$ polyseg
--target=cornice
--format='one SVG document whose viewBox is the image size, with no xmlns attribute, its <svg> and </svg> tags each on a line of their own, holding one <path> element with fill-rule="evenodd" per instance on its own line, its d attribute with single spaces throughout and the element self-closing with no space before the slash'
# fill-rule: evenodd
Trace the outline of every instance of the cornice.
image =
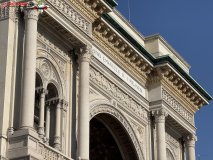
<svg viewBox="0 0 213 160">
<path fill-rule="evenodd" d="M 93 23 L 97 18 L 104 13 L 107 13 L 111 11 L 111 8 L 107 5 L 106 4 L 104 1 L 98 0 L 66 0 L 72 3 L 75 7 L 76 8 L 83 13 L 85 17 L 87 17 L 90 21 L 91 22 Z"/>
<path fill-rule="evenodd" d="M 183 64 L 189 69 L 192 67 L 179 55 L 179 54 L 165 39 L 159 34 L 153 34 L 155 35 L 151 35 L 144 38 L 145 40 L 145 42 L 149 40 L 155 39 L 159 39 L 176 57 L 178 57 L 178 59 L 180 59 Z"/>
<path fill-rule="evenodd" d="M 185 82 L 183 78 L 169 67 L 164 67 L 164 66 L 156 68 L 147 63 L 146 59 L 145 59 L 138 55 L 133 49 L 125 40 L 121 39 L 121 35 L 118 34 L 102 21 L 98 19 L 94 26 L 93 33 L 93 37 L 96 43 L 107 51 L 107 53 L 121 65 L 126 67 L 129 72 L 131 73 L 147 86 L 150 87 L 154 85 L 159 85 L 159 82 L 163 84 L 167 88 L 171 88 L 175 91 L 173 91 L 177 97 L 181 97 L 183 99 L 182 102 L 185 101 L 184 104 L 186 106 L 194 113 L 201 107 L 208 104 L 208 102 L 203 100 L 202 96 L 199 95 L 189 84 Z"/>
<path fill-rule="evenodd" d="M 118 40 L 122 38 L 125 39 L 130 42 L 132 46 L 131 47 L 130 49 L 138 50 L 140 52 L 137 52 L 137 56 L 141 56 L 145 57 L 146 62 L 150 64 L 151 66 L 151 70 L 153 69 L 152 66 L 156 68 L 157 67 L 163 65 L 170 64 L 171 67 L 179 73 L 181 79 L 182 79 L 188 82 L 191 85 L 189 85 L 193 91 L 198 92 L 201 96 L 201 97 L 207 104 L 209 103 L 208 101 L 213 99 L 194 79 L 169 55 L 159 56 L 161 57 L 156 57 L 156 58 L 150 53 L 136 40 L 111 16 L 109 14 L 105 14 L 101 17 L 103 17 L 105 24 L 106 25 L 110 26 L 116 30 L 117 33 L 120 33 L 118 39 L 117 37 Z M 105 37 L 107 35 L 104 33 L 107 33 L 106 31 L 103 33 Z M 101 27 L 99 24 L 98 29 L 102 28 Z M 109 28 L 108 31 L 111 31 Z"/>
</svg>

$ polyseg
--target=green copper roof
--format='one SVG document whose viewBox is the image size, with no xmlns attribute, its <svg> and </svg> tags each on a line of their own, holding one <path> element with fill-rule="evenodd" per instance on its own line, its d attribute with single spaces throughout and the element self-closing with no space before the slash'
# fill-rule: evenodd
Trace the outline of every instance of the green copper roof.
<svg viewBox="0 0 213 160">
<path fill-rule="evenodd" d="M 103 0 L 110 5 L 112 7 L 114 7 L 118 5 L 118 3 L 114 0 Z"/>
<path fill-rule="evenodd" d="M 195 90 L 196 90 L 207 100 L 212 100 L 213 98 L 197 83 L 182 67 L 173 59 L 172 59 L 170 55 L 166 55 L 155 58 L 152 54 L 148 51 L 129 33 L 111 16 L 108 14 L 104 14 L 102 17 L 114 28 L 132 45 L 145 57 L 147 58 L 147 60 L 155 66 L 156 65 L 169 63 L 187 82 L 193 86 Z"/>
</svg>

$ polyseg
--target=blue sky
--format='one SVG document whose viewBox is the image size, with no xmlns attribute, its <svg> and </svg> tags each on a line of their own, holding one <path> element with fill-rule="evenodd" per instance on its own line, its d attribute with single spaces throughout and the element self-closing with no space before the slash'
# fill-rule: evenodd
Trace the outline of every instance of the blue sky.
<svg viewBox="0 0 213 160">
<path fill-rule="evenodd" d="M 147 0 L 130 0 L 130 20 L 137 30 L 138 30 L 145 36 L 147 36 L 158 33 L 187 61 L 191 65 L 190 74 L 210 95 L 213 95 L 213 69 L 213 53 L 212 49 L 213 43 L 213 1 L 211 0 Z M 196 144 L 196 155 L 208 155 L 199 157 L 202 160 L 213 160 L 213 100 L 208 106 L 204 106 L 195 114 L 195 124 L 196 122 L 198 140 Z M 120 4 L 116 7 L 128 20 L 128 0 L 115 0 Z"/>
</svg>

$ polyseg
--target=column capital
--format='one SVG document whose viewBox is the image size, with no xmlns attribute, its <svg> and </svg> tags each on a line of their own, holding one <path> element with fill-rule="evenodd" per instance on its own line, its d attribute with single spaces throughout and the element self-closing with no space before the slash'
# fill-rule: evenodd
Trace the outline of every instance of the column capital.
<svg viewBox="0 0 213 160">
<path fill-rule="evenodd" d="M 37 89 L 36 87 L 36 92 L 41 95 L 43 94 L 44 95 L 48 94 L 48 90 L 43 88 L 44 87 L 38 87 Z"/>
<path fill-rule="evenodd" d="M 91 59 L 94 54 L 94 52 L 92 48 L 93 47 L 91 47 L 87 45 L 86 45 L 83 47 L 78 49 L 74 49 L 76 50 L 74 51 L 77 56 L 78 56 L 79 62 L 89 62 L 90 64 Z"/>
<path fill-rule="evenodd" d="M 165 121 L 165 119 L 168 115 L 168 113 L 166 109 L 162 108 L 160 108 L 160 109 L 152 111 L 152 114 L 155 118 L 155 122 L 161 123 L 160 122 L 164 123 Z"/>
<path fill-rule="evenodd" d="M 24 12 L 24 18 L 25 20 L 29 19 L 33 19 L 37 21 L 38 21 L 38 18 L 39 14 L 40 14 L 44 11 L 41 9 L 34 9 L 23 7 L 21 7 L 21 11 Z"/>
<path fill-rule="evenodd" d="M 184 139 L 186 143 L 186 147 L 195 147 L 195 143 L 197 140 L 197 136 L 194 135 L 196 134 L 191 134 L 186 137 L 184 138 L 186 139 Z"/>
</svg>

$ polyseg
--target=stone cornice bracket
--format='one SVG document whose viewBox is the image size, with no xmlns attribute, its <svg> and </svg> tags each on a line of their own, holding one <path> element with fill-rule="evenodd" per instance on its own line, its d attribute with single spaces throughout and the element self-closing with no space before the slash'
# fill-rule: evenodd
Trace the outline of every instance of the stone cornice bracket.
<svg viewBox="0 0 213 160">
<path fill-rule="evenodd" d="M 195 147 L 195 143 L 197 140 L 197 136 L 194 135 L 196 134 L 192 134 L 188 135 L 185 139 L 184 137 L 184 141 L 186 142 L 186 147 Z"/>
<path fill-rule="evenodd" d="M 40 14 L 44 11 L 41 9 L 31 9 L 24 7 L 20 7 L 21 11 L 24 12 L 24 18 L 25 20 L 29 19 L 33 19 L 37 21 L 38 21 L 38 18 L 39 14 Z"/>
<path fill-rule="evenodd" d="M 167 109 L 161 108 L 160 109 L 152 111 L 152 114 L 155 118 L 155 122 L 160 123 L 165 123 L 165 119 L 168 115 L 168 112 L 165 110 Z"/>
<path fill-rule="evenodd" d="M 92 47 L 91 47 L 87 45 L 84 46 L 84 47 L 77 49 L 75 49 L 75 53 L 78 57 L 79 62 L 89 62 L 90 64 L 92 56 L 94 55 L 94 51 L 93 51 Z"/>
</svg>

